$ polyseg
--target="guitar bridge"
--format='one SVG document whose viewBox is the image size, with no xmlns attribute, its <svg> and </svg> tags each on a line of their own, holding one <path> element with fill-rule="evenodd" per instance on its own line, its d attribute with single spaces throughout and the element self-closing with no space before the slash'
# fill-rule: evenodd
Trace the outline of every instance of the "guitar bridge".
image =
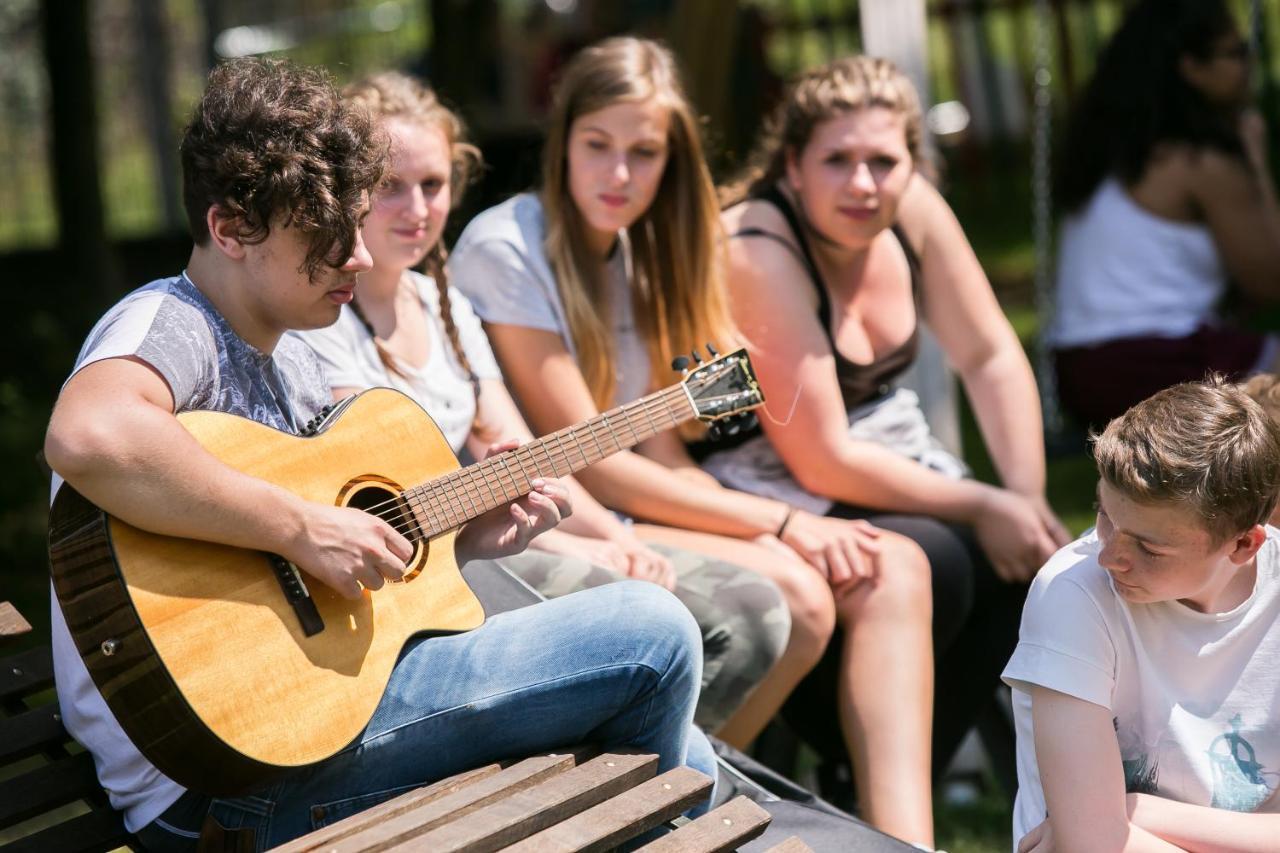
<svg viewBox="0 0 1280 853">
<path fill-rule="evenodd" d="M 298 618 L 305 636 L 313 636 L 324 630 L 325 626 L 300 572 L 295 565 L 276 554 L 268 554 L 273 570 L 285 596 Z"/>
</svg>

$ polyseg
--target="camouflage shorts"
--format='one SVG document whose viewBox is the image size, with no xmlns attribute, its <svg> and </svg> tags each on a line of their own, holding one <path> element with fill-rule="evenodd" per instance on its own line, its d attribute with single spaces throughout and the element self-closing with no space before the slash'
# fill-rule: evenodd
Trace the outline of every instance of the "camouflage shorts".
<svg viewBox="0 0 1280 853">
<path fill-rule="evenodd" d="M 647 544 L 672 560 L 678 579 L 674 592 L 694 616 L 702 632 L 704 652 L 703 678 L 694 722 L 712 733 L 722 726 L 783 653 L 790 636 L 790 615 L 781 594 L 773 582 L 751 571 L 702 554 L 655 543 Z M 532 550 L 501 561 L 504 566 L 542 594 L 550 598 L 624 579 L 621 574 L 583 560 Z"/>
</svg>

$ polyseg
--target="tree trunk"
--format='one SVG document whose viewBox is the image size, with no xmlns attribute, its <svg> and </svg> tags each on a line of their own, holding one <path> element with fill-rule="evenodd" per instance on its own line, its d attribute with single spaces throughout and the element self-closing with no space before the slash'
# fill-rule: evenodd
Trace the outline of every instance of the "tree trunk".
<svg viewBox="0 0 1280 853">
<path fill-rule="evenodd" d="M 492 84 L 494 37 L 496 31 L 498 10 L 494 0 L 472 0 L 466 3 L 459 0 L 434 0 L 428 4 L 431 23 L 431 38 L 428 73 L 432 87 L 464 111 L 471 110 L 490 93 L 484 92 L 485 84 Z"/>
<path fill-rule="evenodd" d="M 172 125 L 173 120 L 170 78 L 170 40 L 161 0 L 133 0 L 134 16 L 137 22 L 140 43 L 147 46 L 145 56 L 141 53 L 134 58 L 144 96 L 142 100 L 156 180 L 155 184 L 165 229 L 175 231 L 183 229 L 184 217 L 180 202 L 179 171 L 176 140 Z"/>
<path fill-rule="evenodd" d="M 917 89 L 922 109 L 927 109 L 930 102 L 927 74 L 927 46 L 925 0 L 863 0 L 860 4 L 864 50 L 867 54 L 889 58 L 902 69 Z M 929 424 L 936 437 L 949 449 L 958 455 L 962 451 L 956 386 L 940 346 L 927 328 L 922 327 L 920 352 L 915 364 L 901 379 L 901 384 L 916 391 Z M 925 158 L 931 157 L 932 145 L 926 127 L 924 144 Z"/>
<path fill-rule="evenodd" d="M 224 28 L 224 12 L 221 4 L 223 0 L 199 0 L 199 7 L 204 28 L 204 40 L 205 70 L 207 74 L 221 60 L 215 46 L 217 38 Z"/>
<path fill-rule="evenodd" d="M 118 296 L 118 275 L 106 231 L 104 202 L 102 197 L 93 60 L 89 30 L 89 0 L 41 0 L 43 46 L 50 88 L 50 127 L 52 177 L 59 227 L 59 247 L 63 268 L 73 276 L 76 288 L 92 288 L 105 304 Z"/>
</svg>

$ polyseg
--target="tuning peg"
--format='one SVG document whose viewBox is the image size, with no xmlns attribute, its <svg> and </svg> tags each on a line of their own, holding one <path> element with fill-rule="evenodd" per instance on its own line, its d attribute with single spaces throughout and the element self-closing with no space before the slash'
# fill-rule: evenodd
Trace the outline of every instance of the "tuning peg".
<svg viewBox="0 0 1280 853">
<path fill-rule="evenodd" d="M 690 362 L 689 358 L 683 355 L 679 355 L 674 358 L 671 364 L 672 370 L 682 372 L 687 372 Z"/>
<path fill-rule="evenodd" d="M 719 422 L 710 425 L 707 434 L 708 439 L 713 442 L 718 442 L 723 436 L 723 431 Z"/>
<path fill-rule="evenodd" d="M 698 365 L 702 365 L 704 363 L 702 358 L 699 352 L 696 347 L 691 351 L 691 355 L 693 359 Z"/>
<path fill-rule="evenodd" d="M 719 353 L 709 341 L 706 345 L 706 348 L 711 358 L 714 359 L 719 357 Z"/>
</svg>

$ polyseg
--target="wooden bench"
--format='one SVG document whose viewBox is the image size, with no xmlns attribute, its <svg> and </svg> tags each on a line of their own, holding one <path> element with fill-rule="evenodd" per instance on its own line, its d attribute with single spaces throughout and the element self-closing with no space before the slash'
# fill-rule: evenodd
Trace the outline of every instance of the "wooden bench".
<svg viewBox="0 0 1280 853">
<path fill-rule="evenodd" d="M 430 850 L 434 853 L 478 853 L 501 850 L 523 853 L 555 853 L 610 850 L 678 817 L 710 793 L 711 779 L 687 766 L 656 775 L 657 756 L 630 752 L 583 752 L 535 756 L 506 766 L 490 765 L 420 788 L 276 848 L 279 853 Z M 745 797 L 737 797 L 639 848 L 650 853 L 731 851 L 762 834 L 770 821 L 767 811 Z M 771 850 L 794 853 L 810 849 L 797 839 L 789 839 Z"/>
<path fill-rule="evenodd" d="M 586 748 L 477 768 L 411 792 L 330 825 L 277 849 L 283 851 L 353 851 L 378 850 L 487 851 L 505 849 L 527 853 L 609 850 L 677 817 L 708 794 L 712 780 L 691 768 L 682 767 L 657 775 L 657 756 L 623 751 L 599 754 Z M 98 784 L 91 757 L 64 731 L 57 708 L 50 647 L 41 645 L 0 659 L 0 851 L 7 853 L 82 852 L 139 849 Z M 765 809 L 740 796 L 640 848 L 655 853 L 732 850 L 763 833 L 770 819 Z M 8 602 L 0 602 L 0 641 L 30 632 L 30 626 Z M 771 849 L 780 853 L 801 853 L 809 848 L 795 838 Z"/>
<path fill-rule="evenodd" d="M 0 704 L 4 713 L 0 721 L 0 849 L 6 853 L 43 853 L 47 851 L 102 851 L 131 846 L 120 815 L 111 809 L 98 783 L 91 756 L 73 741 L 62 726 L 54 693 L 51 652 L 47 644 L 0 659 Z M 0 641 L 30 632 L 30 626 L 8 602 L 0 602 Z"/>
</svg>

